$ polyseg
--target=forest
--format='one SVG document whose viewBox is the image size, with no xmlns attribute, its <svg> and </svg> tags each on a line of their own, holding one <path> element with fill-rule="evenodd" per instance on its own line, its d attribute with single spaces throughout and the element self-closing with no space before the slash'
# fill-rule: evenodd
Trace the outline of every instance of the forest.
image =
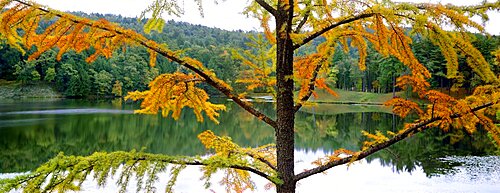
<svg viewBox="0 0 500 193">
<path fill-rule="evenodd" d="M 410 151 L 409 159 L 420 161 L 415 155 L 422 149 L 437 150 L 443 154 L 465 144 L 466 156 L 497 154 L 500 140 L 500 130 L 494 117 L 500 112 L 500 38 L 489 34 L 485 27 L 490 12 L 500 12 L 500 1 L 493 2 L 483 1 L 477 5 L 463 6 L 453 4 L 379 1 L 373 0 L 345 1 L 256 0 L 248 1 L 242 13 L 260 21 L 261 31 L 249 32 L 224 30 L 164 20 L 162 14 L 182 15 L 181 1 L 156 0 L 142 12 L 141 19 L 107 15 L 63 12 L 26 0 L 1 0 L 0 31 L 3 39 L 0 84 L 15 84 L 22 88 L 36 85 L 53 87 L 66 98 L 101 98 L 123 97 L 141 103 L 124 103 L 137 106 L 123 108 L 122 99 L 112 100 L 112 106 L 104 108 L 94 100 L 87 101 L 93 105 L 61 106 L 44 102 L 41 106 L 23 103 L 16 99 L 3 104 L 1 115 L 12 118 L 3 123 L 9 127 L 5 136 L 29 136 L 42 131 L 40 126 L 32 123 L 46 123 L 47 140 L 40 141 L 47 150 L 50 145 L 57 151 L 72 151 L 54 143 L 60 137 L 51 134 L 77 133 L 92 128 L 112 130 L 108 121 L 122 117 L 117 128 L 132 126 L 131 138 L 111 132 L 95 132 L 99 137 L 97 142 L 89 142 L 89 151 L 79 155 L 58 154 L 34 170 L 0 179 L 0 193 L 22 188 L 22 192 L 78 191 L 84 189 L 84 184 L 92 175 L 100 188 L 116 178 L 117 191 L 126 192 L 134 177 L 137 191 L 156 192 L 160 173 L 167 172 L 170 176 L 166 183 L 165 192 L 172 192 L 180 172 L 187 167 L 198 166 L 205 189 L 210 189 L 212 177 L 219 178 L 227 193 L 257 189 L 252 174 L 267 182 L 266 188 L 281 193 L 302 192 L 300 185 L 337 166 L 347 166 L 380 156 L 378 160 L 401 170 L 414 168 L 411 163 L 402 166 L 380 153 L 386 150 L 398 160 L 403 153 L 393 151 L 413 140 L 418 151 Z M 190 130 L 186 123 L 203 123 L 186 133 L 205 147 L 205 154 L 198 152 L 179 154 L 168 152 L 152 152 L 115 146 L 92 146 L 114 141 L 147 143 L 148 139 L 134 140 L 137 129 L 162 124 Z M 244 122 L 243 128 L 257 125 L 247 121 L 254 120 L 266 126 L 264 144 L 248 145 L 240 136 L 246 139 L 258 138 L 253 129 L 234 133 L 221 132 L 206 123 L 221 125 L 225 122 L 232 127 Z M 385 100 L 374 105 L 351 103 L 334 106 L 329 101 L 316 97 L 327 93 L 332 97 L 345 93 L 367 102 L 374 95 L 383 95 Z M 330 138 L 334 144 L 340 138 L 348 141 L 332 145 L 321 154 L 308 156 L 296 151 L 302 148 L 324 148 L 322 138 Z M 362 186 L 329 180 L 305 191 L 311 193 L 314 187 L 329 191 L 342 186 Z M 346 109 L 345 113 L 357 111 L 359 106 L 366 109 L 353 116 L 323 116 L 326 109 L 334 114 Z M 371 174 L 368 183 L 384 177 L 365 168 L 362 175 Z M 470 144 L 457 142 L 468 137 L 483 140 L 487 143 Z M 172 135 L 163 127 L 155 133 L 147 132 L 151 137 Z M 83 138 L 72 137 L 69 141 L 80 140 L 67 147 L 85 147 Z M 255 95 L 272 103 L 254 103 L 246 97 Z M 386 107 L 377 112 L 386 113 L 390 108 L 393 114 L 370 114 L 368 109 Z M 24 152 L 13 141 L 6 144 L 15 147 L 9 155 Z M 443 143 L 453 145 L 448 148 L 436 148 L 430 143 L 435 139 L 438 147 Z M 425 133 L 435 136 L 419 140 L 417 135 Z M 185 119 L 184 109 L 192 109 L 190 119 Z M 361 123 L 359 131 L 352 134 L 354 123 Z M 17 129 L 26 125 L 34 125 L 35 130 Z M 477 182 L 473 189 L 485 192 Z M 203 15 L 201 1 L 195 0 L 200 11 Z M 150 138 L 149 141 L 161 141 L 167 138 Z M 405 184 L 403 193 L 414 186 Z M 181 122 L 172 125 L 165 118 Z M 131 123 L 129 115 L 140 119 Z M 341 179 L 349 175 L 333 173 Z M 390 180 L 388 186 L 400 184 Z M 301 158 L 308 163 L 302 168 Z M 174 141 L 189 142 L 176 137 Z M 436 190 L 419 192 L 444 192 Z M 483 22 L 474 21 L 477 16 Z M 493 182 L 496 191 L 498 182 Z"/>
<path fill-rule="evenodd" d="M 158 56 L 156 66 L 152 67 L 147 62 L 150 56 L 146 49 L 141 47 L 129 47 L 119 50 L 108 59 L 102 56 L 90 63 L 85 62 L 93 50 L 88 50 L 78 53 L 71 51 L 66 53 L 58 60 L 56 48 L 44 53 L 37 59 L 28 62 L 29 53 L 22 56 L 20 51 L 9 46 L 4 39 L 0 42 L 0 79 L 19 82 L 23 85 L 46 84 L 54 88 L 64 96 L 70 98 L 103 97 L 120 97 L 131 91 L 147 89 L 148 83 L 160 74 L 178 71 L 183 69 L 174 65 L 169 60 Z M 262 34 L 258 32 L 230 31 L 182 22 L 167 21 L 161 33 L 154 31 L 150 33 L 144 33 L 144 25 L 146 21 L 137 19 L 108 14 L 87 14 L 82 12 L 72 13 L 90 19 L 104 18 L 123 27 L 132 29 L 155 41 L 166 45 L 175 50 L 182 50 L 182 54 L 198 60 L 215 72 L 218 77 L 227 82 L 235 89 L 244 90 L 245 84 L 233 80 L 233 77 L 243 76 L 241 72 L 248 70 L 248 66 L 243 65 L 239 56 L 235 54 L 237 50 L 245 50 L 257 54 L 267 42 L 263 42 Z M 328 85 L 333 88 L 346 90 L 379 93 L 386 93 L 395 92 L 399 90 L 395 85 L 396 77 L 409 73 L 409 69 L 393 57 L 385 57 L 377 52 L 369 45 L 367 53 L 366 70 L 362 71 L 357 65 L 359 55 L 356 48 L 350 48 L 347 52 L 337 48 L 329 63 L 330 74 L 325 75 Z M 471 93 L 474 87 L 482 84 L 481 80 L 466 63 L 465 56 L 459 56 L 459 67 L 461 71 L 458 78 L 451 79 L 447 77 L 446 61 L 439 47 L 433 44 L 429 39 L 417 35 L 413 35 L 412 49 L 419 61 L 428 68 L 432 75 L 429 81 L 433 88 L 439 88 L 448 92 L 455 91 L 457 87 L 464 88 L 461 92 Z M 500 37 L 495 35 L 489 36 L 478 34 L 470 34 L 473 38 L 472 43 L 483 55 L 490 64 L 495 74 L 500 74 L 500 65 L 494 65 L 494 57 L 492 52 L 496 50 L 500 44 Z M 202 87 L 212 95 L 219 95 L 217 91 L 207 85 Z M 319 39 L 312 42 L 310 47 L 317 45 L 323 40 Z M 297 52 L 312 52 L 307 46 Z M 254 92 L 268 92 L 258 88 Z M 47 22 L 45 27 L 51 24 Z"/>
<path fill-rule="evenodd" d="M 0 48 L 0 79 L 20 81 L 24 84 L 32 84 L 45 83 L 53 86 L 66 97 L 72 98 L 118 96 L 125 95 L 128 91 L 143 90 L 147 88 L 147 84 L 155 77 L 162 73 L 180 71 L 166 59 L 158 57 L 156 67 L 148 66 L 149 54 L 144 48 L 130 47 L 118 51 L 110 58 L 99 57 L 90 64 L 85 61 L 92 51 L 77 53 L 73 51 L 65 54 L 58 60 L 56 56 L 58 50 L 52 50 L 43 54 L 35 60 L 31 61 L 26 60 L 30 54 L 22 55 L 19 51 L 9 46 L 3 40 Z M 183 53 L 199 60 L 215 70 L 218 75 L 225 79 L 236 76 L 238 64 L 228 54 L 232 48 L 245 48 L 246 37 L 252 34 L 240 31 L 233 32 L 180 22 L 169 21 L 166 25 L 163 33 L 152 32 L 145 36 L 176 49 L 182 49 Z M 89 18 L 105 18 L 124 27 L 142 32 L 145 21 L 139 21 L 135 18 L 128 18 L 115 15 L 89 14 L 81 13 L 74 13 Z"/>
</svg>

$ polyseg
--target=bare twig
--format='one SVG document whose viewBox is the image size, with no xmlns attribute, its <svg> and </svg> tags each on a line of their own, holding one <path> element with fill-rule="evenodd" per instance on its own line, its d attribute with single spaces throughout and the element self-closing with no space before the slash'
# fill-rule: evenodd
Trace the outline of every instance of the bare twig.
<svg viewBox="0 0 500 193">
<path fill-rule="evenodd" d="M 346 24 L 362 19 L 371 17 L 377 14 L 375 13 L 365 13 L 358 15 L 347 18 L 341 21 L 335 23 L 329 26 L 310 35 L 304 39 L 300 42 L 294 45 L 294 49 L 297 49 L 306 44 L 314 39 L 331 30 L 339 26 Z"/>
</svg>

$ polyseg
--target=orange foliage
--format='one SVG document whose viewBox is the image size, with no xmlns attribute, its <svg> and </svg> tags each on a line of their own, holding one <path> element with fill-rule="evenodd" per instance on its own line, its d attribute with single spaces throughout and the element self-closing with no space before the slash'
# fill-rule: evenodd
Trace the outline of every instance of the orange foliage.
<svg viewBox="0 0 500 193">
<path fill-rule="evenodd" d="M 416 113 L 420 115 L 424 113 L 423 112 L 420 108 L 418 104 L 412 101 L 406 100 L 398 97 L 390 100 L 385 103 L 384 104 L 384 105 L 389 106 L 393 106 L 393 112 L 401 117 L 406 117 L 409 113 L 413 111 L 418 112 Z"/>
<path fill-rule="evenodd" d="M 324 89 L 333 96 L 338 96 L 326 83 L 325 77 L 321 77 L 329 72 L 329 63 L 334 51 L 330 46 L 332 46 L 332 42 L 327 42 L 320 44 L 317 48 L 317 53 L 312 54 L 300 57 L 296 57 L 294 64 L 294 80 L 300 84 L 300 90 L 298 94 L 298 99 L 308 99 L 305 97 L 311 94 L 316 95 L 314 88 Z M 304 101 L 299 101 L 300 104 Z"/>
<path fill-rule="evenodd" d="M 330 162 L 338 160 L 344 157 L 355 155 L 356 152 L 351 151 L 346 149 L 341 148 L 336 150 L 331 154 L 326 157 L 315 160 L 315 161 L 311 163 L 318 166 L 320 166 Z"/>
<path fill-rule="evenodd" d="M 178 119 L 183 107 L 192 107 L 199 121 L 204 120 L 201 114 L 204 110 L 210 119 L 217 122 L 216 118 L 219 114 L 215 111 L 226 109 L 223 105 L 218 105 L 208 102 L 208 96 L 204 90 L 196 87 L 197 82 L 209 80 L 227 92 L 231 92 L 231 87 L 216 77 L 214 73 L 204 67 L 202 63 L 192 58 L 179 56 L 179 53 L 168 49 L 164 46 L 148 39 L 134 31 L 124 29 L 103 19 L 94 21 L 69 14 L 45 8 L 35 3 L 19 1 L 4 0 L 0 5 L 1 9 L 13 6 L 0 14 L 0 34 L 6 37 L 8 43 L 25 53 L 26 48 L 36 47 L 36 51 L 28 57 L 29 61 L 35 59 L 45 52 L 53 48 L 60 48 L 56 58 L 60 60 L 63 54 L 71 50 L 78 52 L 91 49 L 95 51 L 85 60 L 89 63 L 95 61 L 98 57 L 103 56 L 107 58 L 111 57 L 114 51 L 127 45 L 137 46 L 141 45 L 147 48 L 150 55 L 150 66 L 155 66 L 157 54 L 159 54 L 198 73 L 198 75 L 190 75 L 179 73 L 161 75 L 149 84 L 151 90 L 142 92 L 132 92 L 128 98 L 136 100 L 144 99 L 141 110 L 135 111 L 139 113 L 156 114 L 161 110 L 163 116 L 167 116 L 172 110 L 172 118 Z M 53 20 L 54 22 L 41 32 L 36 30 L 42 21 Z"/>
<path fill-rule="evenodd" d="M 407 89 L 411 87 L 413 92 L 418 93 L 421 97 L 425 95 L 425 93 L 429 87 L 430 85 L 425 79 L 424 77 L 416 75 L 404 75 L 397 78 L 397 81 L 396 86 L 400 87 L 404 89 Z"/>
<path fill-rule="evenodd" d="M 149 90 L 141 92 L 139 91 L 129 92 L 125 99 L 140 100 L 144 100 L 141 104 L 142 109 L 134 111 L 137 113 L 148 114 L 156 114 L 160 111 L 164 117 L 168 116 L 172 111 L 172 116 L 175 120 L 179 118 L 184 107 L 189 107 L 193 109 L 198 121 L 203 121 L 203 117 L 202 112 L 204 111 L 209 118 L 216 123 L 218 123 L 217 118 L 220 114 L 216 111 L 225 110 L 225 105 L 214 104 L 208 101 L 209 97 L 207 93 L 202 89 L 195 86 L 198 83 L 203 80 L 198 75 L 186 74 L 180 72 L 176 72 L 172 74 L 162 74 L 149 83 Z"/>
</svg>

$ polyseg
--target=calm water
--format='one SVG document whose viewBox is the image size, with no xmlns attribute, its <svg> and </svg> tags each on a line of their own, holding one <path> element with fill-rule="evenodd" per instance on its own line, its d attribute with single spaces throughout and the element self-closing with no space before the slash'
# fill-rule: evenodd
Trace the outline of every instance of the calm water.
<svg viewBox="0 0 500 193">
<path fill-rule="evenodd" d="M 97 151 L 108 151 L 140 149 L 145 148 L 147 152 L 177 155 L 190 155 L 205 154 L 205 150 L 195 136 L 203 131 L 209 129 L 220 135 L 228 135 L 241 146 L 256 146 L 272 143 L 274 139 L 273 130 L 235 105 L 228 104 L 228 111 L 222 113 L 219 126 L 209 122 L 198 123 L 191 111 L 186 109 L 179 121 L 150 115 L 134 115 L 133 111 L 139 105 L 114 101 L 55 100 L 51 101 L 5 101 L 0 101 L 0 178 L 12 176 L 18 173 L 32 170 L 58 153 L 62 151 L 67 155 L 87 155 Z M 314 176 L 299 183 L 299 192 L 451 192 L 500 192 L 500 158 L 494 155 L 495 150 L 486 136 L 478 134 L 470 136 L 460 131 L 449 133 L 441 133 L 435 129 L 428 132 L 417 135 L 349 167 L 343 166 L 329 170 L 327 174 Z M 373 107 L 338 105 L 321 105 L 314 108 L 305 109 L 298 114 L 296 126 L 296 152 L 297 172 L 311 167 L 310 162 L 340 147 L 353 150 L 359 149 L 362 139 L 361 130 L 374 131 L 398 130 L 404 122 L 379 107 Z M 191 168 L 183 172 L 176 187 L 177 192 L 224 192 L 223 188 L 215 186 L 210 190 L 203 189 L 203 183 L 198 180 L 201 176 L 196 168 Z M 111 182 L 103 189 L 97 189 L 92 181 L 84 183 L 84 192 L 114 192 L 115 187 Z M 273 108 L 271 103 L 255 104 L 262 111 L 271 115 Z M 263 188 L 266 182 L 256 177 L 257 192 L 266 192 Z M 158 185 L 160 190 L 169 175 L 163 175 Z M 130 191 L 135 190 L 132 184 Z"/>
</svg>

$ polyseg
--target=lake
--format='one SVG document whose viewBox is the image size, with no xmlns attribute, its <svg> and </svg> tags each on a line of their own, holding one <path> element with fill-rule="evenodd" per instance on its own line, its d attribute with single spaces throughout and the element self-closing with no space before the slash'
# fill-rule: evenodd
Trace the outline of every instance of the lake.
<svg viewBox="0 0 500 193">
<path fill-rule="evenodd" d="M 112 100 L 94 101 L 58 100 L 0 100 L 0 178 L 9 177 L 32 170 L 62 151 L 67 155 L 88 155 L 96 151 L 139 150 L 144 148 L 146 152 L 176 155 L 203 155 L 207 152 L 196 137 L 201 132 L 208 129 L 219 135 L 229 135 L 239 146 L 254 147 L 274 142 L 274 130 L 264 123 L 256 119 L 237 106 L 224 100 L 219 101 L 227 104 L 228 111 L 221 113 L 219 126 L 209 121 L 199 123 L 190 109 L 185 109 L 179 121 L 155 115 L 134 115 L 133 110 L 138 108 L 138 104 Z M 387 149 L 349 166 L 341 166 L 299 182 L 298 192 L 451 192 L 500 192 L 500 157 L 494 156 L 497 151 L 484 133 L 468 134 L 461 130 L 445 133 L 432 128 L 424 133 L 418 134 Z M 305 108 L 297 114 L 296 129 L 296 173 L 311 167 L 311 162 L 339 148 L 357 150 L 361 147 L 363 138 L 361 131 L 395 131 L 403 126 L 404 121 L 388 112 L 386 108 L 375 106 L 323 105 Z M 224 192 L 223 188 L 218 186 L 216 177 L 210 190 L 205 190 L 200 180 L 201 174 L 197 168 L 189 168 L 181 173 L 178 183 L 175 187 L 176 192 Z M 91 179 L 83 184 L 84 192 L 116 192 L 114 183 L 110 182 L 103 188 L 97 188 Z M 269 115 L 274 111 L 272 103 L 256 103 L 255 107 Z M 254 192 L 273 192 L 264 190 L 265 181 L 258 177 L 254 177 L 258 189 Z M 163 192 L 168 177 L 167 174 L 160 176 L 158 192 Z M 135 192 L 134 184 L 130 186 L 130 192 Z"/>
</svg>

